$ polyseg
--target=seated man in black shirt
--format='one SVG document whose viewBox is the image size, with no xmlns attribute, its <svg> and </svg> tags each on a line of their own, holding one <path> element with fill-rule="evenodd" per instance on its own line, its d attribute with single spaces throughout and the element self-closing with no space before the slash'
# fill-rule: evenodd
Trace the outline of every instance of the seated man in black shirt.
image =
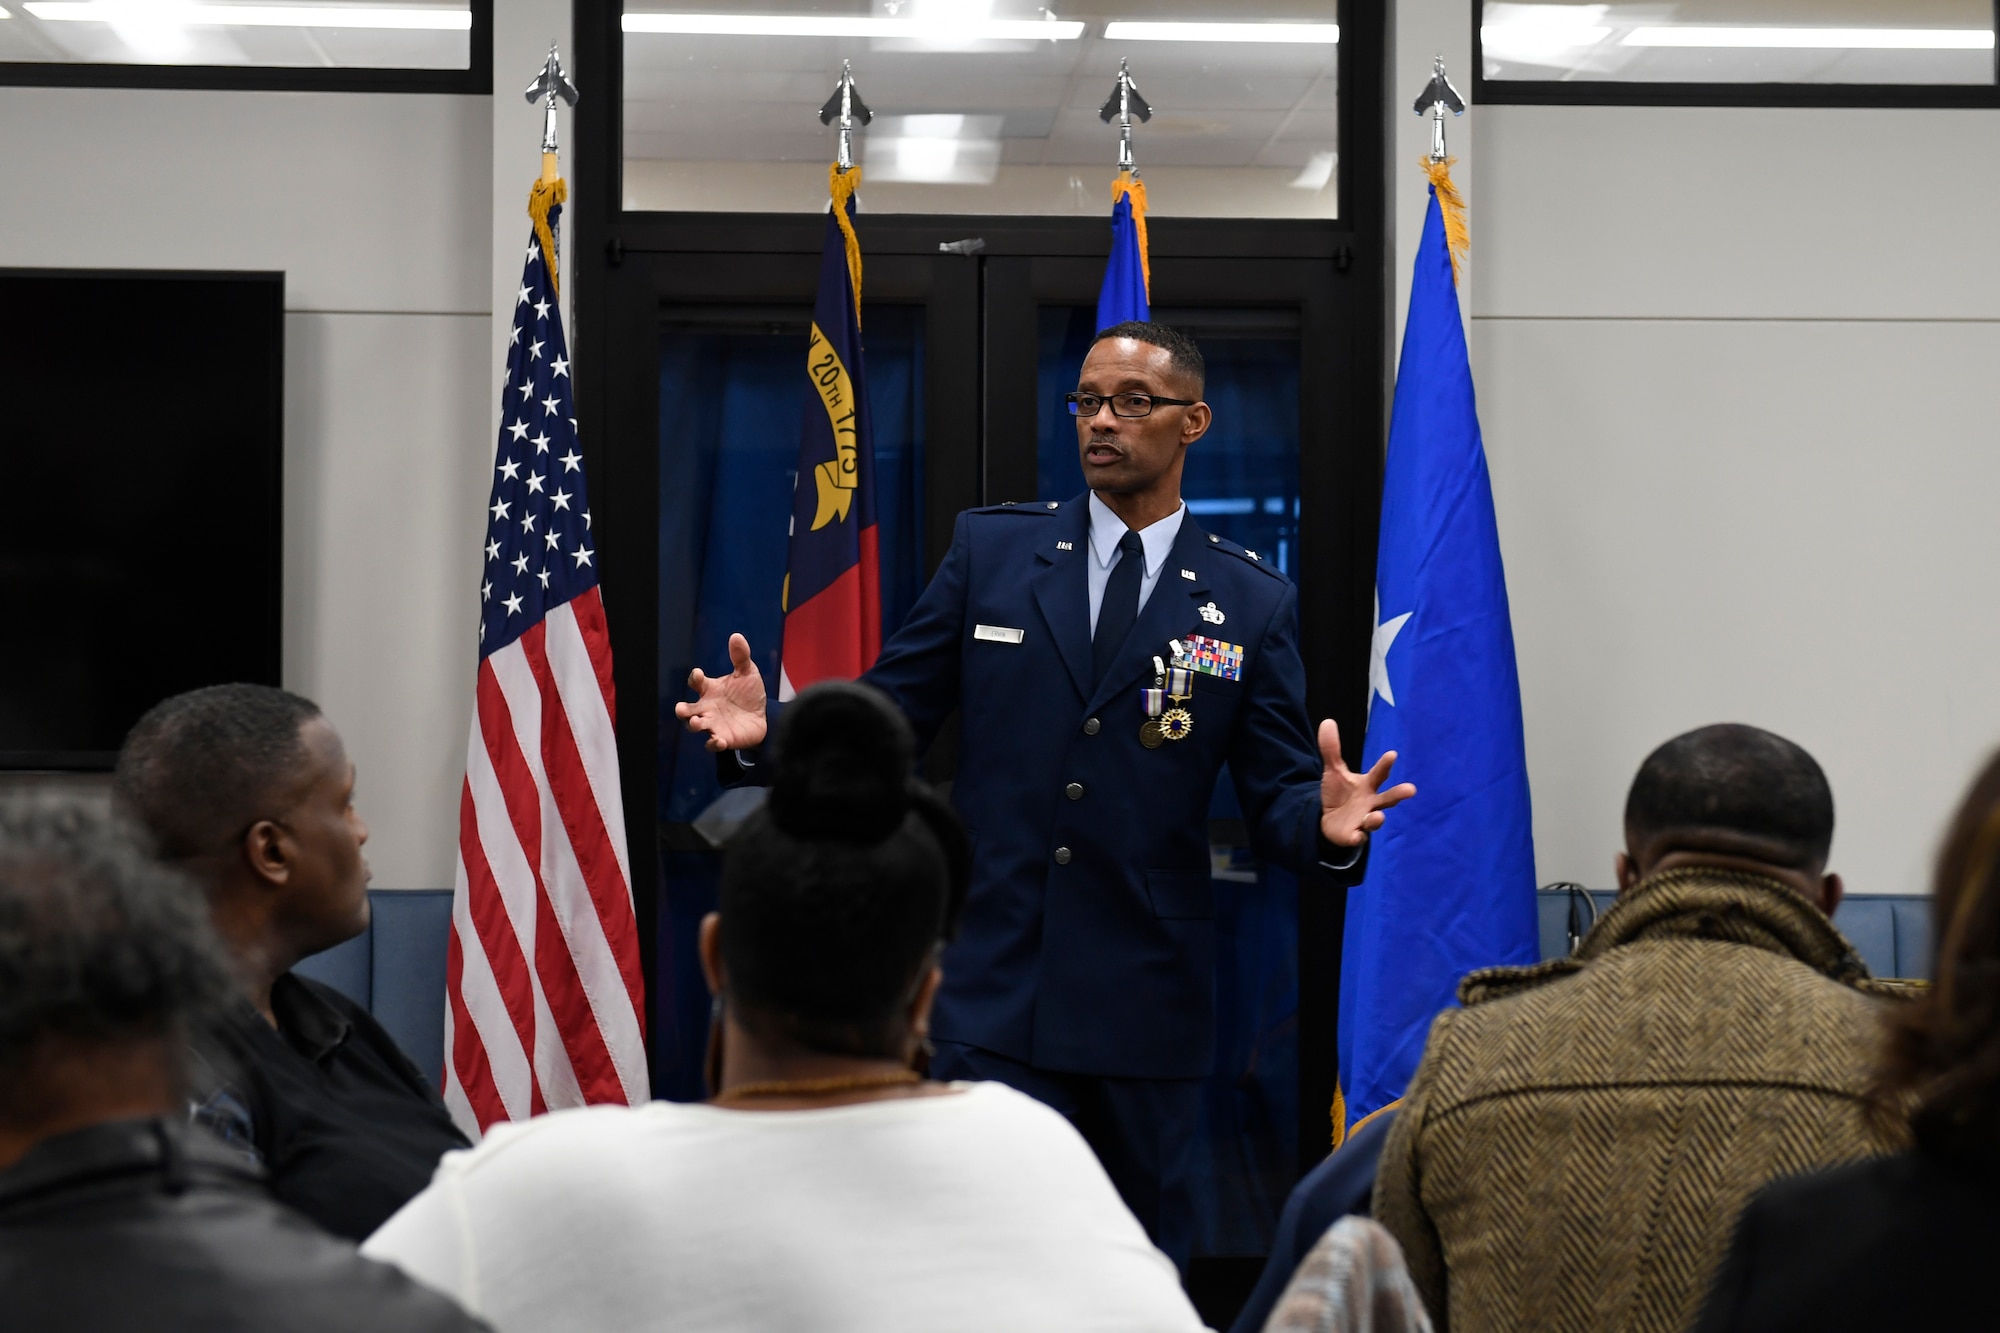
<svg viewBox="0 0 2000 1333">
<path fill-rule="evenodd" d="M 164 860 L 196 878 L 206 890 L 212 923 L 233 959 L 242 996 L 229 1013 L 197 1034 L 197 1119 L 253 1156 L 269 1174 L 274 1194 L 335 1234 L 362 1240 L 427 1183 L 444 1151 L 469 1146 L 433 1088 L 369 1013 L 336 991 L 289 971 L 298 960 L 354 937 L 368 926 L 366 829 L 352 802 L 355 772 L 338 735 L 313 703 L 272 687 L 226 684 L 164 700 L 135 724 L 114 775 L 117 797 L 152 835 Z"/>
<path fill-rule="evenodd" d="M 137 1329 L 215 1333 L 281 1329 L 296 1333 L 469 1333 L 482 1327 L 447 1300 L 325 1234 L 267 1197 L 255 1168 L 186 1122 L 183 1076 L 188 1022 L 235 997 L 232 977 L 189 887 L 150 860 L 128 831 L 73 804 L 0 805 L 0 1326 L 12 1333 Z"/>
</svg>

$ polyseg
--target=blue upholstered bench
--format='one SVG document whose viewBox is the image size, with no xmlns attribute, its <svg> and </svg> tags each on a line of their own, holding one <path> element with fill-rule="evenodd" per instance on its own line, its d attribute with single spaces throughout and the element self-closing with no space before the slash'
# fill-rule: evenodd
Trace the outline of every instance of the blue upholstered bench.
<svg viewBox="0 0 2000 1333">
<path fill-rule="evenodd" d="M 370 891 L 373 912 L 370 929 L 358 938 L 302 962 L 298 971 L 335 987 L 368 1008 L 433 1082 L 442 1079 L 447 936 L 450 930 L 451 894 L 449 890 L 381 891 Z M 1847 898 L 1836 913 L 1836 923 L 1877 975 L 1909 978 L 1929 976 L 1929 899 L 1902 895 L 1855 895 Z M 1543 890 L 1538 896 L 1540 940 L 1544 958 L 1566 954 L 1569 895 L 1561 890 Z M 1605 889 L 1589 891 L 1600 912 L 1609 906 L 1616 894 Z"/>
<path fill-rule="evenodd" d="M 1922 978 L 1929 977 L 1929 897 L 1879 894 L 1846 896 L 1835 914 L 1835 925 L 1858 950 L 1872 973 L 1881 977 Z M 1569 892 L 1559 889 L 1543 889 L 1538 895 L 1540 942 L 1544 959 L 1568 954 Z M 1599 912 L 1608 908 L 1617 895 L 1612 890 L 1589 890 Z M 1586 924 L 1590 917 L 1587 909 L 1581 913 Z"/>
<path fill-rule="evenodd" d="M 435 1085 L 442 1081 L 447 938 L 450 930 L 452 895 L 451 890 L 370 890 L 371 925 L 361 936 L 302 961 L 296 971 L 334 987 L 368 1008 Z"/>
</svg>

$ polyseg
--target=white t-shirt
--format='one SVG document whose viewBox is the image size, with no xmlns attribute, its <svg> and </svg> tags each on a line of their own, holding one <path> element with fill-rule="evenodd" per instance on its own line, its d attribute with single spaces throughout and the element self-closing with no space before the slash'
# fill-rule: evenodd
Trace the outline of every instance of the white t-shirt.
<svg viewBox="0 0 2000 1333">
<path fill-rule="evenodd" d="M 1077 1132 L 1057 1113 L 1005 1085 L 979 1082 L 953 1093 L 799 1111 L 753 1111 L 670 1103 L 563 1111 L 492 1130 L 477 1148 L 446 1154 L 432 1183 L 364 1243 L 363 1254 L 392 1263 L 510 1333 L 576 1329 L 814 1333 L 964 1330 L 1126 1330 L 1168 1333 L 1202 1328 L 1171 1263 L 1148 1239 Z"/>
</svg>

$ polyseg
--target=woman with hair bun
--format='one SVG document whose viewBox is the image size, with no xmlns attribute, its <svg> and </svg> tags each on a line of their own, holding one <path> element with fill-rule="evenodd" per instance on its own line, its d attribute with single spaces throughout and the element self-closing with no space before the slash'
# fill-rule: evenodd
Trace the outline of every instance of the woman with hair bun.
<svg viewBox="0 0 2000 1333">
<path fill-rule="evenodd" d="M 1932 904 L 1933 984 L 1925 994 L 1891 1015 L 1879 1075 L 1881 1114 L 1891 1122 L 1907 1118 L 1915 1140 L 1911 1151 L 1771 1185 L 1748 1204 L 1709 1298 L 1700 1333 L 1797 1331 L 1801 1333 L 1985 1326 L 1996 1310 L 1988 1265 L 2000 1247 L 2000 754 L 1974 780 L 1953 818 L 1937 860 Z"/>
<path fill-rule="evenodd" d="M 728 848 L 717 911 L 704 920 L 699 949 L 715 1000 L 708 1104 L 568 1110 L 493 1129 L 473 1151 L 447 1155 L 434 1182 L 368 1241 L 365 1251 L 446 1292 L 502 1330 L 1020 1330 L 1198 1330 L 1172 1263 L 1151 1244 L 1077 1131 L 1056 1112 L 1000 1083 L 942 1084 L 923 1077 L 930 1009 L 971 870 L 968 840 L 946 803 L 913 776 L 913 738 L 900 713 L 865 685 L 824 684 L 790 704 L 776 738 L 771 796 Z"/>
</svg>

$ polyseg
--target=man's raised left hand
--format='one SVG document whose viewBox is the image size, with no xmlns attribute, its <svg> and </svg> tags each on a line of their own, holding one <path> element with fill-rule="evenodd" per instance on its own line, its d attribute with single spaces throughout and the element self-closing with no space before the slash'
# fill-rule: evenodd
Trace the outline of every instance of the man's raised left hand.
<svg viewBox="0 0 2000 1333">
<path fill-rule="evenodd" d="M 1352 847 L 1365 843 L 1370 832 L 1382 826 L 1386 818 L 1384 811 L 1416 795 L 1416 787 L 1408 782 L 1383 790 L 1397 756 L 1394 751 L 1385 752 L 1370 770 L 1358 776 L 1347 767 L 1341 751 L 1337 724 L 1329 718 L 1320 724 L 1317 740 L 1323 761 L 1321 835 L 1333 845 Z"/>
</svg>

